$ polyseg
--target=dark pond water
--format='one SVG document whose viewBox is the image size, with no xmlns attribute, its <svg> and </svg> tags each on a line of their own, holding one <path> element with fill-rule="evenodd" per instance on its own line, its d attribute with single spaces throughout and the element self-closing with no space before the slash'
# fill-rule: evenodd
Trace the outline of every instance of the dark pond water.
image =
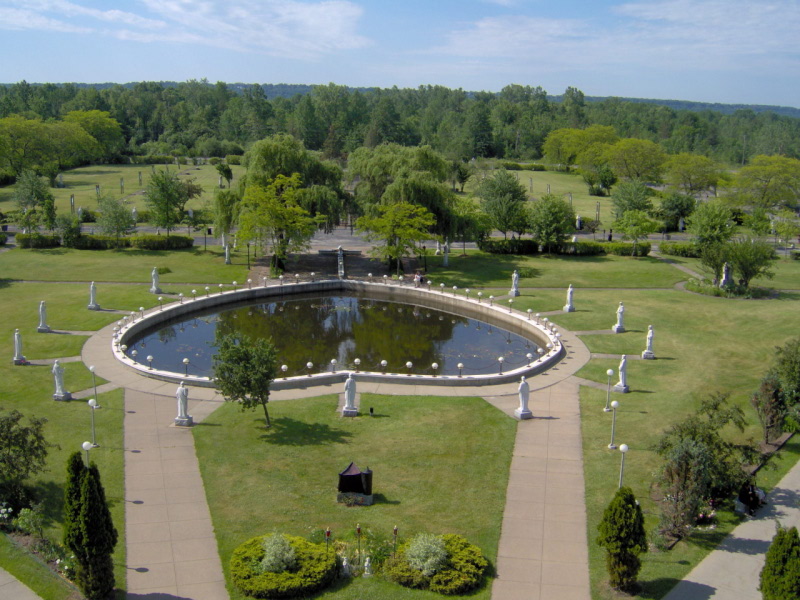
<svg viewBox="0 0 800 600">
<path fill-rule="evenodd" d="M 308 374 L 307 362 L 313 362 L 312 372 L 332 371 L 331 359 L 337 359 L 337 370 L 354 368 L 354 359 L 361 359 L 361 371 L 381 371 L 381 360 L 387 360 L 386 372 L 407 373 L 406 362 L 413 362 L 412 373 L 433 374 L 432 363 L 438 363 L 438 375 L 458 375 L 458 363 L 464 363 L 463 375 L 497 373 L 499 369 L 498 357 L 504 357 L 503 371 L 527 364 L 527 352 L 537 356 L 534 343 L 518 335 L 474 319 L 420 306 L 381 301 L 355 295 L 346 296 L 338 295 L 309 297 L 295 296 L 250 305 L 235 305 L 220 311 L 198 313 L 195 318 L 170 323 L 136 338 L 128 347 L 128 356 L 136 349 L 136 360 L 146 366 L 148 355 L 153 357 L 152 368 L 183 373 L 187 367 L 181 361 L 189 357 L 188 373 L 193 375 L 211 376 L 215 336 L 219 333 L 241 332 L 252 337 L 270 338 L 278 349 L 279 362 L 288 366 L 287 376 Z"/>
</svg>

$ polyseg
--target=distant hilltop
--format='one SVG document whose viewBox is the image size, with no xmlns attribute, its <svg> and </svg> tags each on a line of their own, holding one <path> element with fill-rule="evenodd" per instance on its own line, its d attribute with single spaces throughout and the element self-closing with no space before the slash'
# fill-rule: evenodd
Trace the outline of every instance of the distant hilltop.
<svg viewBox="0 0 800 600">
<path fill-rule="evenodd" d="M 616 99 L 622 102 L 644 103 L 665 106 L 675 110 L 682 110 L 695 112 L 712 111 L 724 114 L 732 114 L 739 110 L 749 110 L 755 113 L 771 112 L 775 114 L 796 118 L 800 118 L 800 108 L 770 105 L 713 103 L 679 100 L 654 99 L 610 96 L 604 97 L 587 95 L 584 99 L 588 102 L 598 102 Z M 315 86 L 308 84 L 288 84 L 284 83 L 274 84 L 265 83 L 260 85 L 267 99 L 282 98 L 289 98 L 310 93 Z M 79 88 L 107 89 L 118 85 L 127 88 L 132 88 L 141 82 L 132 82 L 121 84 L 106 82 L 108 83 L 70 83 Z M 246 89 L 258 84 L 238 82 L 234 83 L 224 83 L 228 88 L 240 94 Z M 376 87 L 347 87 L 353 91 L 367 92 L 380 89 Z M 165 87 L 178 87 L 179 82 L 167 81 L 155 82 Z M 548 95 L 548 99 L 555 102 L 559 102 L 563 99 L 563 95 Z M 478 93 L 473 91 L 466 91 L 467 96 L 472 96 Z M 9 86 L 14 84 L 3 82 L 0 86 Z M 203 80 L 209 86 L 215 85 Z M 30 85 L 43 85 L 29 82 Z M 66 85 L 63 83 L 58 83 L 54 85 Z"/>
</svg>

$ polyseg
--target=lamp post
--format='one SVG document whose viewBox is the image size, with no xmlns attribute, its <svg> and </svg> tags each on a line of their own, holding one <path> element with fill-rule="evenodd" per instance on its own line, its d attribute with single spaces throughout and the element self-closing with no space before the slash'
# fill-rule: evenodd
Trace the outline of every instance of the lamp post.
<svg viewBox="0 0 800 600">
<path fill-rule="evenodd" d="M 533 311 L 529 308 L 528 310 L 527 308 L 527 317 L 529 321 L 531 320 L 531 316 Z"/>
<path fill-rule="evenodd" d="M 148 355 L 146 358 L 148 362 L 148 366 L 149 370 L 152 370 L 152 363 L 154 359 L 155 358 L 151 355 Z"/>
<path fill-rule="evenodd" d="M 288 366 L 284 364 L 281 366 L 281 370 L 284 376 L 284 380 L 285 379 L 287 378 L 286 374 L 288 370 Z"/>
<path fill-rule="evenodd" d="M 268 276 L 262 276 L 263 286 L 263 287 L 267 287 Z"/>
<path fill-rule="evenodd" d="M 159 296 L 158 299 L 160 310 L 163 310 L 163 297 L 161 296 Z"/>
<path fill-rule="evenodd" d="M 252 279 L 250 278 L 247 279 L 248 289 L 252 289 Z M 248 245 L 249 247 L 249 244 Z"/>
<path fill-rule="evenodd" d="M 612 423 L 611 440 L 610 444 L 608 446 L 609 449 L 614 449 L 617 447 L 614 443 L 615 434 L 616 414 L 616 410 L 619 406 L 619 402 L 615 400 L 615 401 L 611 402 L 611 407 L 613 411 Z"/>
<path fill-rule="evenodd" d="M 398 531 L 398 527 L 395 525 L 393 529 L 393 554 L 396 554 L 397 541 Z"/>
<path fill-rule="evenodd" d="M 624 468 L 625 460 L 625 456 L 629 448 L 627 444 L 621 444 L 619 449 L 622 454 L 621 463 L 619 482 L 619 488 L 621 488 L 623 484 Z"/>
<path fill-rule="evenodd" d="M 413 365 L 414 364 L 410 361 L 407 361 L 405 366 L 408 370 L 408 376 L 410 376 Z"/>
<path fill-rule="evenodd" d="M 283 275 L 279 275 L 279 283 L 281 287 L 283 284 L 284 277 Z"/>
<path fill-rule="evenodd" d="M 459 362 L 457 365 L 457 367 L 459 371 L 458 377 L 460 378 L 462 377 L 462 373 L 464 366 L 464 364 Z"/>
<path fill-rule="evenodd" d="M 483 296 L 482 292 L 478 292 L 477 295 L 479 304 L 480 303 L 481 303 L 482 296 Z"/>
<path fill-rule="evenodd" d="M 133 357 L 134 361 L 138 355 L 138 351 L 134 349 L 134 350 L 131 351 L 131 356 Z"/>
<path fill-rule="evenodd" d="M 444 283 L 440 283 L 440 289 L 442 294 L 444 293 L 445 285 Z"/>
<path fill-rule="evenodd" d="M 502 375 L 503 373 L 503 369 L 504 357 L 500 356 L 502 357 L 498 357 L 499 369 L 499 374 Z"/>
<path fill-rule="evenodd" d="M 298 284 L 299 282 L 299 276 L 300 278 L 299 274 L 295 274 L 295 283 Z"/>
<path fill-rule="evenodd" d="M 143 306 L 140 306 L 139 308 L 140 314 L 140 318 L 143 318 L 144 314 L 144 310 L 145 310 Z"/>
<path fill-rule="evenodd" d="M 490 302 L 490 306 L 493 306 L 493 301 L 494 297 L 495 296 L 491 295 L 489 297 Z"/>
<path fill-rule="evenodd" d="M 368 276 L 371 283 L 373 279 L 373 273 L 369 272 L 371 273 L 368 273 Z"/>
<path fill-rule="evenodd" d="M 237 292 L 237 287 L 238 283 L 237 281 L 233 281 L 232 284 L 235 292 L 236 290 Z"/>
<path fill-rule="evenodd" d="M 434 362 L 435 363 L 432 363 L 431 367 L 433 371 L 433 377 L 436 377 L 436 372 L 439 367 L 438 363 Z"/>
<path fill-rule="evenodd" d="M 92 375 L 94 393 L 95 399 L 97 396 L 96 376 L 95 374 L 95 366 L 91 365 L 93 366 L 88 367 Z"/>
<path fill-rule="evenodd" d="M 508 301 L 509 305 L 508 309 L 510 314 L 512 311 L 513 299 L 509 299 Z"/>
<path fill-rule="evenodd" d="M 92 435 L 92 439 L 91 448 L 96 448 L 100 446 L 96 443 L 95 426 L 95 420 L 94 411 L 101 406 L 97 405 L 97 401 L 93 398 L 89 399 L 87 403 L 91 410 L 91 421 Z"/>
<path fill-rule="evenodd" d="M 183 359 L 182 362 L 185 368 L 185 376 L 188 376 L 188 368 L 190 361 L 188 357 L 187 357 Z"/>
<path fill-rule="evenodd" d="M 553 348 L 553 344 L 550 342 L 549 341 L 546 345 L 548 355 L 551 352 Z"/>
<path fill-rule="evenodd" d="M 206 286 L 204 287 L 206 294 L 206 296 L 209 297 L 210 295 L 210 286 Z"/>
<path fill-rule="evenodd" d="M 453 296 L 455 297 L 457 289 L 459 289 L 457 288 L 459 287 L 454 285 L 452 289 L 453 289 Z"/>
<path fill-rule="evenodd" d="M 183 299 L 184 297 L 183 293 L 179 293 L 179 303 L 181 304 L 183 303 Z"/>
<path fill-rule="evenodd" d="M 86 455 L 86 467 L 88 468 L 90 463 L 89 456 L 89 452 L 92 447 L 92 443 L 88 441 L 84 441 L 81 446 L 84 451 L 85 451 Z"/>
<path fill-rule="evenodd" d="M 533 354 L 531 353 L 527 353 L 526 356 L 528 363 L 528 367 L 530 367 L 533 359 Z"/>
<path fill-rule="evenodd" d="M 385 374 L 388 363 L 386 360 L 381 360 L 380 364 L 382 368 L 382 373 Z"/>
<path fill-rule="evenodd" d="M 330 362 L 332 368 L 332 372 L 335 373 L 336 371 L 337 360 L 336 358 L 332 358 Z"/>
<path fill-rule="evenodd" d="M 466 297 L 469 298 L 470 290 L 471 289 L 467 288 L 465 290 Z"/>
<path fill-rule="evenodd" d="M 538 355 L 538 359 L 541 363 L 541 361 L 543 358 L 544 353 L 544 349 L 540 347 L 538 347 L 536 351 Z"/>
<path fill-rule="evenodd" d="M 197 290 L 196 289 L 192 289 L 193 301 L 196 300 L 197 292 Z"/>
<path fill-rule="evenodd" d="M 604 408 L 604 412 L 608 412 L 611 410 L 609 407 L 610 398 L 611 380 L 614 373 L 613 369 L 608 369 L 606 372 L 608 378 L 607 383 L 607 399 L 606 404 Z"/>
<path fill-rule="evenodd" d="M 220 283 L 219 285 L 218 283 L 219 293 L 222 294 L 224 289 L 224 284 Z"/>
<path fill-rule="evenodd" d="M 313 363 L 309 361 L 306 365 L 308 372 L 308 376 L 311 377 L 312 373 L 311 374 L 311 370 L 313 367 Z"/>
<path fill-rule="evenodd" d="M 536 323 L 539 324 L 541 315 L 541 313 L 536 313 L 535 318 L 536 316 Z"/>
<path fill-rule="evenodd" d="M 361 361 L 359 358 L 355 358 L 354 361 L 355 368 L 355 372 L 358 373 L 359 371 L 359 367 L 361 363 Z"/>
</svg>

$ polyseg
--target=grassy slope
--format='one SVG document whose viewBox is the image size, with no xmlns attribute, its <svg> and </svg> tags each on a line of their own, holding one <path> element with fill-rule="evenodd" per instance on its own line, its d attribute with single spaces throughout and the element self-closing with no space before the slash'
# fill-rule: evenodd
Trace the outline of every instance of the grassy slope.
<svg viewBox="0 0 800 600">
<path fill-rule="evenodd" d="M 330 526 L 335 538 L 347 537 L 356 524 L 386 537 L 397 524 L 402 538 L 420 531 L 437 533 L 458 532 L 480 546 L 491 561 L 495 560 L 516 423 L 496 409 L 476 398 L 392 397 L 363 394 L 361 407 L 374 406 L 376 416 L 344 419 L 336 414 L 337 397 L 331 396 L 271 404 L 273 429 L 265 433 L 261 411 L 243 413 L 230 404 L 222 407 L 193 431 L 226 577 L 231 553 L 239 544 L 256 535 L 275 531 L 306 536 L 311 530 Z M 337 473 L 352 461 L 374 470 L 374 491 L 378 499 L 373 507 L 349 508 L 336 502 Z M 434 598 L 433 594 L 403 589 L 375 578 L 354 580 L 349 586 L 322 594 L 326 598 Z M 475 596 L 489 598 L 488 587 Z M 236 444 L 230 444 L 232 431 L 236 432 Z"/>
</svg>

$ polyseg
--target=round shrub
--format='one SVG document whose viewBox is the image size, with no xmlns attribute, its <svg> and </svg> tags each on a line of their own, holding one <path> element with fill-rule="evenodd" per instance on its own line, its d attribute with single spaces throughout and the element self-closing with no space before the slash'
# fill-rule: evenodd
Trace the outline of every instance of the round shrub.
<svg viewBox="0 0 800 600">
<path fill-rule="evenodd" d="M 265 572 L 278 573 L 293 570 L 297 568 L 297 562 L 295 550 L 284 535 L 278 534 L 274 534 L 265 537 L 263 542 L 264 554 L 261 563 L 261 569 Z"/>
<path fill-rule="evenodd" d="M 310 543 L 302 538 L 293 536 L 279 536 L 285 539 L 294 551 L 295 559 L 295 568 L 276 573 L 264 570 L 263 563 L 265 556 L 265 543 L 271 535 L 252 538 L 234 550 L 230 564 L 231 575 L 234 585 L 246 595 L 256 598 L 291 598 L 306 595 L 327 587 L 334 580 L 336 569 L 335 553 L 327 552 L 324 546 Z"/>
<path fill-rule="evenodd" d="M 429 589 L 434 592 L 445 595 L 457 595 L 466 593 L 480 585 L 488 563 L 477 546 L 472 545 L 460 535 L 446 534 L 437 538 L 443 543 L 446 559 L 432 575 L 427 575 L 419 568 L 414 568 L 409 560 L 408 552 L 415 540 L 402 546 L 395 557 L 387 562 L 383 570 L 387 578 L 403 586 L 413 588 Z"/>
<path fill-rule="evenodd" d="M 421 571 L 424 576 L 430 577 L 441 569 L 447 561 L 448 557 L 442 537 L 433 534 L 419 533 L 409 543 L 405 550 L 405 559 L 413 569 Z"/>
</svg>

